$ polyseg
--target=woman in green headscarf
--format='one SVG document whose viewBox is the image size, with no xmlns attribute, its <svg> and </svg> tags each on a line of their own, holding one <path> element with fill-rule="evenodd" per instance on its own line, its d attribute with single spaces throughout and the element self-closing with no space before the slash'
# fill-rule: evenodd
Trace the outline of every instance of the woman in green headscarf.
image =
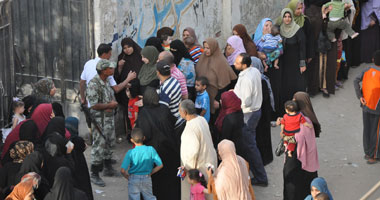
<svg viewBox="0 0 380 200">
<path fill-rule="evenodd" d="M 294 22 L 302 29 L 305 35 L 306 39 L 306 62 L 307 66 L 314 65 L 312 61 L 314 57 L 317 61 L 318 55 L 315 48 L 317 47 L 316 41 L 316 37 L 314 33 L 310 19 L 305 15 L 304 16 L 304 11 L 305 7 L 304 0 L 291 0 L 286 7 L 292 10 Z M 307 85 L 308 91 L 310 95 L 314 95 L 318 92 L 319 72 L 319 67 L 309 67 L 306 73 L 307 79 L 308 80 Z M 282 22 L 282 15 L 276 19 L 276 24 L 280 25 Z"/>
<path fill-rule="evenodd" d="M 142 61 L 144 62 L 138 75 L 138 78 L 140 82 L 140 91 L 142 95 L 144 91 L 147 86 L 154 87 L 152 88 L 157 88 L 159 85 L 159 81 L 156 72 L 156 65 L 158 58 L 159 53 L 157 49 L 155 47 L 151 46 L 147 46 L 142 49 L 141 53 L 142 57 Z"/>
</svg>

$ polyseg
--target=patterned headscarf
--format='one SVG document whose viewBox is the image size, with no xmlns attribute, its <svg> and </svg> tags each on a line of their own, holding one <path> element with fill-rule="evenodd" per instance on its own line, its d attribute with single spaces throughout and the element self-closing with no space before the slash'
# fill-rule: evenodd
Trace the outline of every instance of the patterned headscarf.
<svg viewBox="0 0 380 200">
<path fill-rule="evenodd" d="M 53 89 L 54 85 L 53 81 L 49 79 L 45 78 L 38 81 L 38 82 L 34 84 L 32 95 L 33 95 L 38 98 L 42 98 L 49 101 L 50 102 L 52 101 L 52 97 L 50 95 L 50 91 Z"/>
<path fill-rule="evenodd" d="M 13 160 L 13 162 L 18 163 L 22 163 L 26 156 L 30 154 L 34 151 L 34 146 L 32 142 L 28 141 L 17 141 L 15 145 L 10 151 L 10 156 Z"/>
</svg>

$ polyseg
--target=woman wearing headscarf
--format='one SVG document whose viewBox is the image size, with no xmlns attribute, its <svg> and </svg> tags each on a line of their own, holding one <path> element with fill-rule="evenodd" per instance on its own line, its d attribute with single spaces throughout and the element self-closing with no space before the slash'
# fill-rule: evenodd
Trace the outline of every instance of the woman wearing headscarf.
<svg viewBox="0 0 380 200">
<path fill-rule="evenodd" d="M 36 83 L 32 86 L 34 86 L 33 88 L 32 95 L 33 95 L 37 98 L 44 100 L 50 103 L 52 103 L 56 90 L 56 88 L 53 81 L 47 78 L 42 78 L 44 79 L 41 79 Z"/>
<path fill-rule="evenodd" d="M 254 192 L 250 182 L 249 172 L 249 168 L 247 162 L 241 157 L 236 154 L 235 150 L 235 146 L 233 142 L 229 140 L 222 140 L 218 145 L 218 154 L 222 161 L 213 176 L 210 168 L 207 172 L 209 179 L 208 188 L 209 192 L 212 192 L 214 196 L 214 200 L 222 200 L 239 199 L 254 200 L 255 198 Z"/>
<path fill-rule="evenodd" d="M 239 36 L 243 41 L 244 47 L 246 51 L 250 56 L 254 56 L 257 57 L 257 48 L 255 44 L 251 38 L 250 37 L 245 26 L 242 24 L 238 24 L 233 27 L 233 34 Z"/>
<path fill-rule="evenodd" d="M 51 135 L 49 134 L 54 134 L 55 132 L 59 133 L 62 137 L 65 137 L 66 130 L 65 127 L 65 119 L 61 117 L 53 117 L 49 122 L 46 128 L 44 134 L 43 132 L 42 140 L 45 141 Z"/>
<path fill-rule="evenodd" d="M 152 37 L 148 38 L 146 42 L 145 47 L 148 46 L 152 46 L 156 47 L 156 49 L 160 52 L 164 51 L 164 50 L 161 44 L 161 40 L 157 37 Z"/>
<path fill-rule="evenodd" d="M 292 158 L 285 154 L 285 159 L 283 171 L 284 183 L 284 189 L 283 193 L 285 200 L 302 200 L 308 195 L 310 190 L 308 186 L 309 186 L 312 180 L 318 176 L 317 171 L 319 168 L 318 155 L 316 141 L 315 137 L 316 131 L 312 128 L 308 128 L 301 124 L 300 131 L 295 137 L 297 144 L 294 152 L 292 152 Z M 313 123 L 312 118 L 316 119 L 314 112 L 312 111 L 311 102 L 309 105 L 306 100 L 305 102 L 307 93 L 303 92 L 301 93 L 299 92 L 294 95 L 294 101 L 296 101 L 300 108 L 299 108 L 306 120 L 309 124 Z M 307 95 L 307 99 L 310 100 Z"/>
<path fill-rule="evenodd" d="M 264 74 L 264 68 L 260 59 L 256 57 L 251 57 L 252 62 L 252 66 L 256 68 L 260 71 L 261 75 L 262 82 L 262 93 L 263 99 L 261 107 L 261 115 L 260 119 L 256 128 L 256 140 L 257 146 L 260 152 L 262 160 L 264 165 L 270 164 L 273 160 L 273 154 L 271 136 L 271 115 L 274 110 L 274 99 L 269 78 Z"/>
<path fill-rule="evenodd" d="M 294 94 L 299 91 L 306 91 L 306 85 L 304 72 L 306 71 L 306 49 L 305 36 L 303 30 L 294 21 L 294 16 L 292 10 L 288 8 L 282 10 L 281 14 L 283 21 L 280 27 L 280 33 L 283 38 L 284 52 L 280 59 L 280 67 L 282 70 L 281 91 L 280 106 L 279 111 L 282 115 L 285 111 L 284 108 L 284 104 L 287 100 L 291 100 Z"/>
<path fill-rule="evenodd" d="M 308 94 L 304 92 L 298 92 L 293 96 L 293 100 L 297 103 L 299 111 L 305 116 L 309 118 L 312 122 L 314 129 L 315 133 L 315 137 L 319 137 L 320 135 L 321 130 L 321 126 L 317 118 L 312 105 L 310 98 Z"/>
<path fill-rule="evenodd" d="M 53 111 L 52 106 L 51 104 L 43 103 L 45 104 L 40 104 L 34 111 L 31 116 L 31 118 L 36 124 L 38 128 L 39 132 L 38 138 L 42 136 L 47 126 L 50 121 L 55 115 Z"/>
<path fill-rule="evenodd" d="M 219 134 L 218 143 L 223 140 L 227 139 L 232 141 L 235 145 L 236 149 L 236 154 L 243 157 L 248 163 L 253 166 L 254 159 L 252 156 L 254 155 L 249 148 L 244 140 L 243 136 L 242 131 L 244 124 L 244 118 L 243 113 L 241 109 L 241 101 L 236 95 L 233 91 L 228 91 L 221 94 L 221 109 L 218 117 L 215 124 L 217 130 Z"/>
<path fill-rule="evenodd" d="M 82 191 L 75 188 L 74 188 L 73 184 L 72 175 L 70 169 L 66 167 L 60 167 L 55 174 L 54 183 L 49 193 L 45 196 L 44 200 L 87 200 L 86 194 Z"/>
<path fill-rule="evenodd" d="M 72 158 L 71 153 L 73 149 L 73 148 L 66 147 L 67 141 L 67 139 L 66 139 L 58 133 L 54 132 L 54 133 L 50 134 L 45 143 L 45 146 L 47 153 L 46 157 L 44 154 L 45 161 L 44 159 L 44 163 L 46 163 L 45 168 L 44 166 L 43 171 L 50 185 L 54 184 L 54 178 L 55 174 L 58 169 L 58 168 L 63 166 L 67 167 L 72 170 L 73 172 L 75 168 L 75 164 Z"/>
<path fill-rule="evenodd" d="M 38 137 L 38 128 L 34 121 L 33 120 L 29 120 L 27 121 L 21 125 L 19 133 L 19 138 L 20 140 L 24 140 L 32 142 L 34 146 L 34 150 L 37 151 L 42 151 L 44 148 L 40 139 L 36 138 Z"/>
<path fill-rule="evenodd" d="M 139 75 L 138 73 L 138 78 L 140 82 L 140 90 L 142 94 L 147 86 L 157 88 L 159 84 L 159 81 L 156 72 L 156 66 L 155 66 L 157 62 L 159 53 L 157 49 L 155 47 L 151 46 L 145 46 L 141 52 L 142 58 L 142 60 L 144 63 L 141 68 Z"/>
<path fill-rule="evenodd" d="M 74 148 L 71 154 L 72 157 L 75 165 L 75 169 L 73 173 L 75 178 L 75 186 L 79 189 L 86 193 L 88 199 L 91 200 L 93 199 L 92 189 L 88 167 L 84 154 L 85 149 L 86 150 L 87 146 L 84 141 L 82 137 L 79 136 L 78 130 L 79 122 L 78 118 L 72 117 L 68 117 L 65 121 L 65 126 L 67 130 L 71 133 L 71 137 L 70 139 L 73 143 L 74 144 Z"/>
<path fill-rule="evenodd" d="M 4 199 L 7 200 L 33 200 L 34 198 L 34 183 L 32 179 L 24 179 L 26 180 L 22 181 L 16 185 L 11 194 L 10 194 Z"/>
<path fill-rule="evenodd" d="M 31 172 L 35 172 L 39 175 L 41 180 L 37 190 L 35 190 L 35 197 L 38 199 L 43 199 L 49 191 L 50 187 L 49 183 L 45 177 L 44 173 L 42 171 L 43 161 L 43 157 L 40 153 L 35 151 L 27 156 L 24 160 L 17 175 L 17 182 L 22 181 L 22 178 L 26 175 Z"/>
<path fill-rule="evenodd" d="M 305 35 L 306 39 L 306 61 L 308 66 L 307 75 L 307 80 L 308 92 L 315 95 L 318 91 L 319 75 L 319 68 L 315 65 L 310 62 L 314 59 L 318 59 L 318 56 L 314 53 L 316 53 L 315 48 L 316 46 L 314 45 L 315 41 L 315 37 L 311 23 L 308 17 L 304 15 L 304 0 L 291 0 L 286 7 L 291 9 L 294 15 L 294 21 L 303 31 Z M 276 24 L 280 25 L 282 21 L 282 16 L 277 18 Z"/>
<path fill-rule="evenodd" d="M 115 68 L 114 74 L 114 78 L 117 84 L 119 84 L 128 78 L 131 72 L 138 74 L 143 64 L 141 53 L 141 47 L 135 42 L 130 38 L 124 38 L 121 43 L 122 50 L 118 57 L 118 66 L 116 70 Z M 127 126 L 128 122 L 128 104 L 129 100 L 126 94 L 126 89 L 124 88 L 119 92 L 114 94 L 122 113 L 122 126 L 125 131 L 129 127 Z"/>
<path fill-rule="evenodd" d="M 174 125 L 176 120 L 170 112 L 169 108 L 163 104 L 159 104 L 159 97 L 156 91 L 153 88 L 149 87 L 145 90 L 143 97 L 143 107 L 140 109 L 136 123 L 136 127 L 140 128 L 144 131 L 145 139 L 144 144 L 146 145 L 153 146 L 166 166 L 152 176 L 153 194 L 158 199 L 180 199 L 180 179 L 176 176 L 177 168 L 180 164 L 179 147 L 179 141 L 176 141 L 174 135 Z"/>
<path fill-rule="evenodd" d="M 194 40 L 194 45 L 200 47 L 201 47 L 201 46 L 198 41 L 198 38 L 197 37 L 194 29 L 190 27 L 186 27 L 183 31 L 182 36 L 182 41 L 185 42 L 185 39 L 188 37 L 192 37 Z"/>
<path fill-rule="evenodd" d="M 239 36 L 233 35 L 234 36 L 230 36 L 227 40 L 227 44 L 225 50 L 225 55 L 227 56 L 227 60 L 231 67 L 232 65 L 234 70 L 237 76 L 239 73 L 239 71 L 235 69 L 234 64 L 236 57 L 242 53 L 246 53 L 246 51 L 244 47 L 243 41 Z"/>
<path fill-rule="evenodd" d="M 274 106 L 273 111 L 271 115 L 271 121 L 276 121 L 277 117 L 281 116 L 281 112 L 279 112 L 280 108 L 280 100 L 281 86 L 282 72 L 282 68 L 278 69 L 272 67 L 268 69 L 265 73 L 268 78 L 269 78 L 272 91 L 274 100 Z M 266 18 L 262 19 L 255 32 L 254 37 L 254 41 L 257 47 L 258 47 L 258 51 L 260 51 L 261 40 L 262 36 L 271 32 L 272 22 L 273 21 L 269 18 Z M 260 60 L 265 60 L 265 56 L 262 52 L 258 52 L 258 58 L 260 58 Z"/>
<path fill-rule="evenodd" d="M 183 73 L 186 79 L 187 90 L 189 95 L 188 98 L 194 101 L 196 96 L 195 85 L 195 65 L 187 49 L 184 44 L 181 40 L 174 40 L 170 45 L 170 50 L 172 53 L 174 57 L 174 62 L 179 70 Z"/>
<path fill-rule="evenodd" d="M 210 99 L 210 110 L 212 115 L 215 114 L 215 110 L 218 108 L 214 108 L 215 100 L 219 101 L 221 93 L 228 90 L 228 89 L 232 88 L 230 85 L 232 81 L 237 79 L 237 77 L 233 70 L 222 53 L 220 49 L 217 41 L 213 38 L 208 38 L 203 42 L 204 48 L 204 52 L 200 58 L 196 68 L 196 72 L 197 76 L 203 76 L 207 78 L 209 82 L 209 86 L 206 89 L 209 95 Z M 215 119 L 215 115 L 210 121 L 213 122 L 213 118 Z"/>
<path fill-rule="evenodd" d="M 315 200 L 317 195 L 320 193 L 325 193 L 328 195 L 329 199 L 329 200 L 333 200 L 333 198 L 329 190 L 326 182 L 324 178 L 320 177 L 318 177 L 313 180 L 310 185 L 311 194 L 306 197 L 305 200 Z"/>
<path fill-rule="evenodd" d="M 24 114 L 25 116 L 29 116 L 31 110 L 36 101 L 36 97 L 33 95 L 27 95 L 29 96 L 25 96 L 22 100 L 23 103 L 24 101 L 24 109 L 25 107 Z"/>
<path fill-rule="evenodd" d="M 7 163 L 1 168 L 0 169 L 0 188 L 2 191 L 0 197 L 4 198 L 6 196 L 9 194 L 9 189 L 14 186 L 20 181 L 18 180 L 17 179 L 17 174 L 25 158 L 34 151 L 34 147 L 32 142 L 26 141 L 19 141 L 14 144 L 14 145 L 10 150 L 10 157 L 13 161 Z"/>
</svg>

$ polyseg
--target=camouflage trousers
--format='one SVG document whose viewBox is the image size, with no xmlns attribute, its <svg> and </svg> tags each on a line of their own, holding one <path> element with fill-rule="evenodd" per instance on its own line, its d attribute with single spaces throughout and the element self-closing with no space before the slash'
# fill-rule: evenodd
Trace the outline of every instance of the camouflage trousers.
<svg viewBox="0 0 380 200">
<path fill-rule="evenodd" d="M 115 133 L 114 119 L 113 115 L 111 116 L 104 117 L 104 121 L 102 121 L 102 118 L 96 118 L 97 123 L 100 125 L 103 131 L 103 135 L 104 135 L 106 139 L 104 139 L 104 138 L 95 127 L 93 123 L 92 125 L 92 140 L 93 138 L 91 153 L 91 164 L 94 165 L 102 165 L 104 160 L 107 160 L 112 158 L 113 149 L 115 145 L 116 140 Z"/>
</svg>

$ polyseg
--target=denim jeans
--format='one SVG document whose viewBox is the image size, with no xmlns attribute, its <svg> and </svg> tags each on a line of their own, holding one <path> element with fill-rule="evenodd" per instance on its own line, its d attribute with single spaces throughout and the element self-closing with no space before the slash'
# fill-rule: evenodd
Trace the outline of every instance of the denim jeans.
<svg viewBox="0 0 380 200">
<path fill-rule="evenodd" d="M 153 195 L 152 190 L 152 181 L 150 176 L 148 175 L 135 175 L 131 174 L 129 178 L 128 185 L 129 200 L 140 200 L 140 195 L 141 193 L 144 199 L 145 200 L 156 200 L 156 197 Z"/>
<path fill-rule="evenodd" d="M 260 119 L 261 115 L 261 108 L 260 110 L 252 112 L 252 113 L 248 120 L 244 125 L 243 130 L 243 137 L 247 144 L 250 151 L 251 156 L 252 160 L 248 161 L 250 165 L 250 168 L 253 174 L 255 179 L 259 182 L 267 182 L 267 176 L 262 160 L 260 152 L 257 146 L 256 139 L 256 128 Z"/>
</svg>

